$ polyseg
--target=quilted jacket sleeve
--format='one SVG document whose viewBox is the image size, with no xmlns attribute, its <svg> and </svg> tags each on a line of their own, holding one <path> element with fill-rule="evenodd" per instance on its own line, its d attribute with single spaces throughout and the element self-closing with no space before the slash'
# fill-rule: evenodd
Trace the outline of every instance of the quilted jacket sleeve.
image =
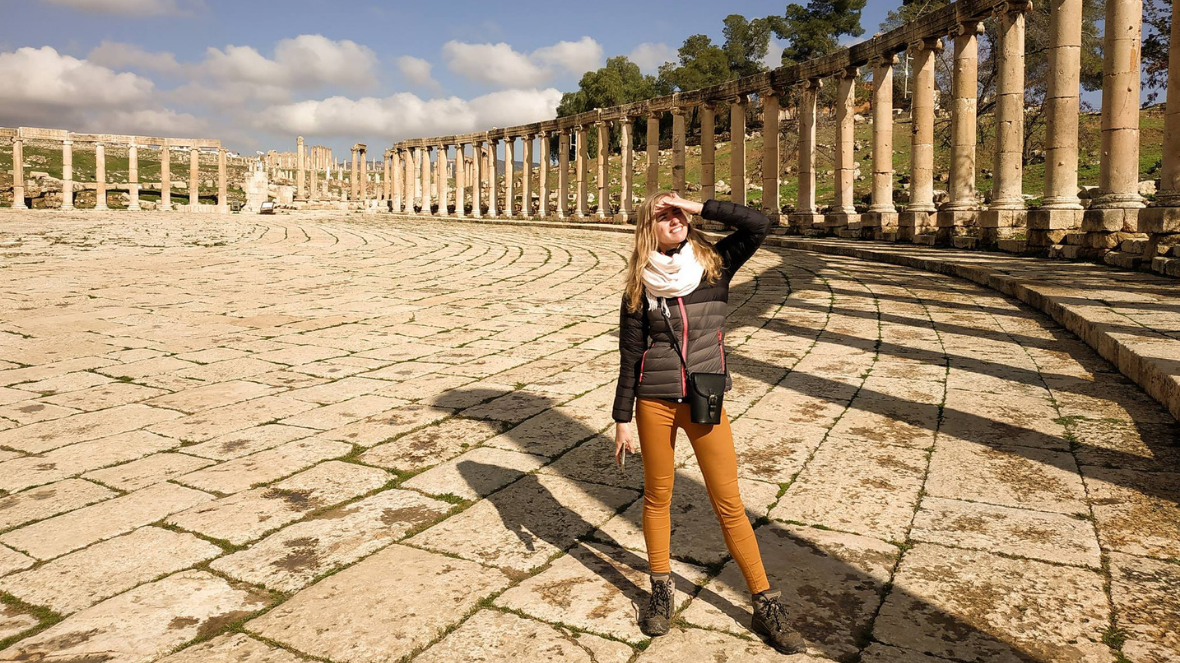
<svg viewBox="0 0 1180 663">
<path fill-rule="evenodd" d="M 638 312 L 628 312 L 625 297 L 621 307 L 619 333 L 620 369 L 612 415 L 615 422 L 626 423 L 632 420 L 641 360 L 646 344 L 646 317 L 642 306 Z"/>
<path fill-rule="evenodd" d="M 701 216 L 706 219 L 718 221 L 735 228 L 734 232 L 717 243 L 715 247 L 723 260 L 724 270 L 727 278 L 731 278 L 742 265 L 752 256 L 767 237 L 771 224 L 770 219 L 762 213 L 747 207 L 713 199 L 705 203 Z"/>
</svg>

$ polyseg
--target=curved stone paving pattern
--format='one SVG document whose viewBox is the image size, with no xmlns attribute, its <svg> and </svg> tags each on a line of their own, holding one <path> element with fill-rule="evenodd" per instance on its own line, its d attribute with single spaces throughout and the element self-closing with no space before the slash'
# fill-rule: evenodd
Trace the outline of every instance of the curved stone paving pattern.
<svg viewBox="0 0 1180 663">
<path fill-rule="evenodd" d="M 640 518 L 641 458 L 617 471 L 607 436 L 614 388 L 619 284 L 630 236 L 557 228 L 486 226 L 323 214 L 267 218 L 137 214 L 58 216 L 12 214 L 0 229 L 0 599 L 0 660 L 141 661 L 666 661 L 718 657 L 735 662 L 784 659 L 748 636 L 745 585 L 728 557 L 686 444 L 672 509 L 679 628 L 650 644 L 634 624 L 646 588 Z M 741 271 L 733 289 L 728 347 L 735 388 L 727 402 L 737 438 L 742 488 L 768 569 L 812 649 L 794 660 L 943 661 L 1167 661 L 1180 657 L 1180 481 L 1175 420 L 1074 336 L 1040 313 L 970 282 L 911 269 L 769 246 Z"/>
</svg>

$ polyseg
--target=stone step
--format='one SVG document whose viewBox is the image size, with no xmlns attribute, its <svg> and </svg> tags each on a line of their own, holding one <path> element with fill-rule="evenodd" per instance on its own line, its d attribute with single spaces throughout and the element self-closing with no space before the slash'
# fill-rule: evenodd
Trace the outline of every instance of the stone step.
<svg viewBox="0 0 1180 663">
<path fill-rule="evenodd" d="M 847 239 L 859 239 L 861 236 L 861 231 L 858 229 L 843 228 L 845 229 L 838 229 L 836 233 L 839 237 Z"/>
<path fill-rule="evenodd" d="M 979 246 L 979 238 L 972 236 L 957 236 L 952 238 L 953 247 L 961 249 L 977 249 Z"/>
<path fill-rule="evenodd" d="M 1156 256 L 1151 263 L 1151 271 L 1168 276 L 1180 277 L 1180 257 Z"/>
<path fill-rule="evenodd" d="M 914 237 L 913 243 L 919 245 L 934 246 L 936 241 L 937 236 L 934 234 L 925 234 L 923 235 L 918 235 Z"/>
<path fill-rule="evenodd" d="M 1016 254 L 1022 254 L 1026 252 L 1028 247 L 1028 241 L 1025 239 L 998 239 L 997 244 L 1000 251 Z"/>
<path fill-rule="evenodd" d="M 1103 262 L 1108 265 L 1130 270 L 1137 270 L 1144 261 L 1142 253 L 1132 253 L 1121 251 L 1109 251 L 1103 257 Z"/>
</svg>

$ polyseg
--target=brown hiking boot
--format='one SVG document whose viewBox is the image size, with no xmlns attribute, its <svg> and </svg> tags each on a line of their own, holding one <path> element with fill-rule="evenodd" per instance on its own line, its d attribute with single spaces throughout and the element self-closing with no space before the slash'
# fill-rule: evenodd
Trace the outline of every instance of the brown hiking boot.
<svg viewBox="0 0 1180 663">
<path fill-rule="evenodd" d="M 765 640 L 772 647 L 781 653 L 788 654 L 801 653 L 807 651 L 807 645 L 802 636 L 786 622 L 787 612 L 779 600 L 781 592 L 777 590 L 768 590 L 753 596 L 754 613 L 751 625 L 751 629 Z"/>
<path fill-rule="evenodd" d="M 651 580 L 651 592 L 647 608 L 640 621 L 641 632 L 649 636 L 658 636 L 666 634 L 669 630 L 672 616 L 674 599 L 674 581 L 670 575 L 652 575 Z"/>
</svg>

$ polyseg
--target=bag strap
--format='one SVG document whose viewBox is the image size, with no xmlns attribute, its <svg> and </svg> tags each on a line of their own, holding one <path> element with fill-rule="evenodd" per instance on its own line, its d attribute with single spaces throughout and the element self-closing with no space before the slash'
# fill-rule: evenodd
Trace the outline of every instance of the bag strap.
<svg viewBox="0 0 1180 663">
<path fill-rule="evenodd" d="M 675 349 L 686 374 L 689 373 L 684 354 L 677 339 L 677 335 L 671 321 L 665 298 L 661 297 L 657 299 L 659 305 L 660 311 L 669 329 L 669 334 Z"/>
</svg>

